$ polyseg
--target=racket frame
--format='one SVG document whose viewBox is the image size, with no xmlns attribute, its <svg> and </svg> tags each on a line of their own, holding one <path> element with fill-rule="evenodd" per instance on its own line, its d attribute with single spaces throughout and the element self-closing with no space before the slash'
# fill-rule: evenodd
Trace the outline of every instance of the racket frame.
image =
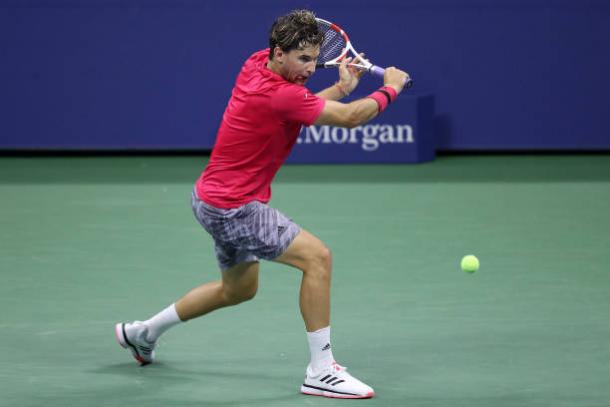
<svg viewBox="0 0 610 407">
<path fill-rule="evenodd" d="M 342 36 L 345 42 L 345 45 L 339 55 L 331 60 L 324 63 L 318 64 L 315 66 L 318 68 L 328 68 L 338 66 L 340 65 L 343 59 L 347 58 L 348 53 L 352 53 L 355 59 L 359 59 L 362 63 L 356 63 L 350 62 L 348 65 L 368 72 L 381 78 L 384 78 L 385 69 L 376 65 L 365 59 L 360 57 L 359 53 L 354 48 L 346 32 L 337 25 L 329 21 L 320 18 L 316 18 L 318 24 L 328 25 L 330 29 L 334 30 Z M 405 86 L 407 88 L 411 87 L 413 83 L 412 79 L 408 78 L 406 81 Z"/>
<path fill-rule="evenodd" d="M 351 43 L 349 37 L 345 31 L 335 24 L 326 20 L 320 18 L 316 18 L 317 22 L 327 25 L 342 36 L 345 42 L 345 45 L 339 55 L 331 60 L 317 65 L 320 68 L 328 68 L 338 66 L 340 65 L 343 59 L 347 58 L 349 52 L 351 52 L 355 58 L 359 58 L 364 63 L 349 63 L 349 65 L 366 71 L 370 73 L 375 65 L 374 65 L 365 59 L 361 58 Z"/>
</svg>

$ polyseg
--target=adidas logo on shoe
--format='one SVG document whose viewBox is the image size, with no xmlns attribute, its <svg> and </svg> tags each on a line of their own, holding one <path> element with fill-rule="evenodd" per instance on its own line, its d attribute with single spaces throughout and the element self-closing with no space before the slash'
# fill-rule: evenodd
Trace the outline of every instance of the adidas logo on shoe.
<svg viewBox="0 0 610 407">
<path fill-rule="evenodd" d="M 369 386 L 350 375 L 345 367 L 341 366 L 335 362 L 322 371 L 317 373 L 311 371 L 311 367 L 307 367 L 305 380 L 300 390 L 303 394 L 335 398 L 353 399 L 364 398 L 370 398 L 375 395 L 374 390 Z"/>
</svg>

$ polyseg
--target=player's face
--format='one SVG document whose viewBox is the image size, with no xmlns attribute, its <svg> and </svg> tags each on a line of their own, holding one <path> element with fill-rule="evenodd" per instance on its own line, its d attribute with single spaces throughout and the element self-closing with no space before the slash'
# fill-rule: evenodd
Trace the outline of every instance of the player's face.
<svg viewBox="0 0 610 407">
<path fill-rule="evenodd" d="M 319 45 L 315 46 L 309 46 L 302 49 L 295 49 L 283 54 L 278 62 L 280 62 L 280 73 L 286 80 L 303 86 L 315 71 L 317 61 L 320 51 Z"/>
</svg>

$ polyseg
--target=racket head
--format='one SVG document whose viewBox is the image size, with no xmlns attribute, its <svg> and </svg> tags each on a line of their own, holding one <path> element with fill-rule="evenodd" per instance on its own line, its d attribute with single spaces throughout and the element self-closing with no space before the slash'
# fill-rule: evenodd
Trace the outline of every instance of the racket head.
<svg viewBox="0 0 610 407">
<path fill-rule="evenodd" d="M 316 18 L 320 30 L 324 37 L 324 40 L 320 47 L 320 54 L 318 58 L 317 67 L 322 67 L 329 66 L 333 63 L 338 62 L 345 58 L 349 50 L 347 45 L 349 44 L 349 39 L 346 33 L 336 25 L 328 21 L 318 18 Z"/>
<path fill-rule="evenodd" d="M 316 67 L 319 68 L 327 68 L 339 66 L 341 61 L 349 55 L 354 58 L 348 65 L 364 70 L 369 70 L 372 65 L 369 61 L 361 58 L 353 47 L 346 32 L 335 24 L 326 20 L 320 18 L 316 18 L 320 30 L 324 36 L 324 40 L 320 47 L 320 53 Z"/>
</svg>

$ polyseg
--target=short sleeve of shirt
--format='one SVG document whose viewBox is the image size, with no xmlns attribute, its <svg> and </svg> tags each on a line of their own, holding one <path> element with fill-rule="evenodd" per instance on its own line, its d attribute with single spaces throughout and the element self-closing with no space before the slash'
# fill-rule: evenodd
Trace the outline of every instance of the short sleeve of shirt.
<svg viewBox="0 0 610 407">
<path fill-rule="evenodd" d="M 318 118 L 322 111 L 325 105 L 325 100 L 311 93 L 307 88 L 296 85 L 284 86 L 277 90 L 272 99 L 272 107 L 279 117 L 308 126 L 312 125 Z"/>
</svg>

